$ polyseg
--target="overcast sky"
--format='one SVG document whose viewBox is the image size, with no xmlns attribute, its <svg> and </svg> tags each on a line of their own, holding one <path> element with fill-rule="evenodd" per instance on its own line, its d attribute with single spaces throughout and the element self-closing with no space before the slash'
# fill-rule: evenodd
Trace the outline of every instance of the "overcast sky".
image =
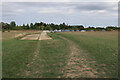
<svg viewBox="0 0 120 80">
<path fill-rule="evenodd" d="M 46 2 L 48 1 L 44 2 L 7 2 L 7 0 L 5 0 L 2 4 L 2 21 L 10 23 L 10 21 L 15 20 L 18 25 L 34 22 L 32 23 L 38 22 L 42 22 L 59 24 L 64 22 L 70 25 L 75 25 L 82 24 L 86 26 L 99 26 L 118 25 L 118 2 L 108 2 L 108 0 L 105 1 L 107 2 L 77 2 L 77 0 L 74 1 L 70 0 L 64 0 L 64 2 Z M 14 1 L 16 0 L 12 0 Z M 71 2 L 68 2 L 69 1 Z"/>
</svg>

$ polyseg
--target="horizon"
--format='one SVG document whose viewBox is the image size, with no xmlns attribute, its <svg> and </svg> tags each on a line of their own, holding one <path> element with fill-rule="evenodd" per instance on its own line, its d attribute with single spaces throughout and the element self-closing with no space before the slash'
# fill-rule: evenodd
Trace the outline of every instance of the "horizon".
<svg viewBox="0 0 120 80">
<path fill-rule="evenodd" d="M 68 24 L 64 22 L 63 23 L 59 23 L 59 24 L 54 23 L 52 24 L 59 25 L 65 23 L 66 25 L 75 26 L 80 26 L 81 25 L 85 27 L 86 28 L 90 27 L 94 27 L 97 28 L 98 27 L 105 28 L 109 26 L 119 27 L 115 25 L 100 26 L 87 25 L 87 26 L 83 24 Z M 28 25 L 26 24 L 30 25 L 32 23 L 35 24 L 36 23 L 40 23 L 40 22 L 31 22 L 31 23 L 27 23 L 24 25 Z M 52 23 L 41 22 L 47 24 L 51 24 Z M 17 26 L 22 26 L 23 24 L 20 25 L 16 24 L 16 26 L 19 25 Z M 10 21 L 9 23 L 5 22 L 2 23 L 5 23 L 10 24 Z M 14 21 L 15 23 L 17 22 L 15 21 Z M 12 22 L 12 21 L 11 20 L 11 22 Z M 0 23 L 1 23 L 1 22 L 0 21 Z"/>
<path fill-rule="evenodd" d="M 94 3 L 88 2 L 77 2 L 79 3 L 74 2 L 68 3 L 70 2 L 51 2 L 53 3 L 47 2 L 3 2 L 2 5 L 2 22 L 9 23 L 12 21 L 15 21 L 17 25 L 28 24 L 32 23 L 31 22 L 35 23 L 36 22 L 44 22 L 48 24 L 51 23 L 58 24 L 62 24 L 64 22 L 69 25 L 84 25 L 85 27 L 89 26 L 93 26 L 97 27 L 99 26 L 103 27 L 110 26 L 118 26 L 118 17 L 117 19 L 118 13 L 118 4 L 115 2 L 92 2 Z"/>
</svg>

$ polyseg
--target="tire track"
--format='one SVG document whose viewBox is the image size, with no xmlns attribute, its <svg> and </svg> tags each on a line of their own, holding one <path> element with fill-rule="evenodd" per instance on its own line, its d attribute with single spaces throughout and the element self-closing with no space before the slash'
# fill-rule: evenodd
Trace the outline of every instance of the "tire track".
<svg viewBox="0 0 120 80">
<path fill-rule="evenodd" d="M 34 56 L 31 62 L 26 65 L 27 66 L 27 70 L 25 70 L 25 77 L 30 78 L 42 78 L 42 75 L 44 72 L 40 70 L 43 70 L 45 65 L 42 63 L 40 62 L 44 61 L 40 58 L 39 52 L 40 54 L 40 43 L 41 41 L 38 40 L 45 40 L 52 39 L 49 37 L 48 36 L 46 32 L 42 32 L 40 35 L 39 33 L 37 46 L 35 53 L 34 51 Z"/>
<path fill-rule="evenodd" d="M 96 70 L 98 69 L 92 66 L 97 65 L 96 61 L 91 61 L 87 60 L 88 55 L 83 51 L 78 48 L 76 44 L 72 41 L 67 39 L 67 38 L 60 36 L 58 37 L 60 37 L 68 42 L 70 46 L 71 52 L 71 54 L 70 54 L 66 63 L 66 65 L 62 70 L 61 72 L 63 73 L 63 77 L 62 75 L 61 78 L 83 78 L 81 77 L 86 78 L 95 78 L 99 77 L 99 73 L 98 75 L 99 72 Z M 103 76 L 105 74 L 104 72 Z"/>
<path fill-rule="evenodd" d="M 37 73 L 37 74 L 41 71 L 38 71 L 36 67 L 40 64 L 37 64 L 35 63 L 40 61 L 39 53 L 40 49 L 40 41 L 38 41 L 36 51 L 34 53 L 33 60 L 32 58 L 31 62 L 26 64 L 27 70 L 25 70 L 25 72 L 24 76 L 28 78 L 33 78 L 34 76 L 33 75 Z M 40 75 L 39 77 L 41 77 Z"/>
<path fill-rule="evenodd" d="M 39 69 L 41 68 L 41 71 L 44 66 L 42 63 L 42 66 L 40 62 L 42 61 L 39 55 L 40 51 L 40 42 L 42 41 L 39 41 L 40 35 L 39 33 L 37 44 L 37 47 L 34 53 L 33 52 L 34 55 L 31 61 L 31 62 L 26 64 L 27 69 L 24 71 L 24 77 L 27 78 L 42 78 L 42 73 Z"/>
</svg>

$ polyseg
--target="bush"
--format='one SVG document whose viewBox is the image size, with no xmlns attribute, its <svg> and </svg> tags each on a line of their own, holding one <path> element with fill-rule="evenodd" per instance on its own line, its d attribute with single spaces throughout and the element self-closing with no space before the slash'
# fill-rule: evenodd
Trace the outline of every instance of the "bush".
<svg viewBox="0 0 120 80">
<path fill-rule="evenodd" d="M 10 30 L 7 31 L 10 32 Z"/>
<path fill-rule="evenodd" d="M 2 32 L 5 32 L 4 28 L 3 30 L 2 28 Z"/>
</svg>

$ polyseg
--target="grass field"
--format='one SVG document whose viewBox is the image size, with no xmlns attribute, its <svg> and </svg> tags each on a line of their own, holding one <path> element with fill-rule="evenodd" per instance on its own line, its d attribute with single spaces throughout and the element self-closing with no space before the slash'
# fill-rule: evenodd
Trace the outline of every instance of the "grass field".
<svg viewBox="0 0 120 80">
<path fill-rule="evenodd" d="M 72 41 L 77 45 L 78 45 L 78 47 L 79 49 L 84 51 L 85 53 L 83 54 L 87 54 L 86 58 L 89 60 L 87 61 L 94 60 L 98 63 L 95 66 L 96 70 L 100 73 L 98 73 L 100 77 L 105 77 L 103 76 L 110 77 L 117 77 L 117 64 L 118 66 L 117 62 L 118 58 L 117 59 L 118 47 L 118 33 L 116 32 L 91 32 L 81 33 L 78 32 L 74 33 L 59 33 L 56 35 L 60 35 L 67 38 L 68 39 Z M 103 72 L 107 73 L 104 75 L 102 74 Z M 94 67 L 93 65 L 92 67 Z M 101 70 L 102 72 L 101 74 Z"/>
<path fill-rule="evenodd" d="M 118 36 L 117 32 L 87 32 L 83 33 L 79 32 L 74 32 L 54 33 L 48 33 L 48 35 L 54 39 L 50 40 L 40 40 L 42 41 L 36 40 L 19 40 L 14 38 L 15 34 L 18 34 L 22 32 L 4 32 L 3 35 L 3 42 L 2 46 L 3 56 L 3 77 L 6 78 L 63 78 L 67 77 L 76 78 L 84 78 L 88 77 L 93 78 L 98 77 L 103 78 L 104 77 L 116 78 L 117 76 L 117 63 L 118 43 Z"/>
<path fill-rule="evenodd" d="M 2 32 L 0 30 L 0 80 L 2 77 Z"/>
</svg>

